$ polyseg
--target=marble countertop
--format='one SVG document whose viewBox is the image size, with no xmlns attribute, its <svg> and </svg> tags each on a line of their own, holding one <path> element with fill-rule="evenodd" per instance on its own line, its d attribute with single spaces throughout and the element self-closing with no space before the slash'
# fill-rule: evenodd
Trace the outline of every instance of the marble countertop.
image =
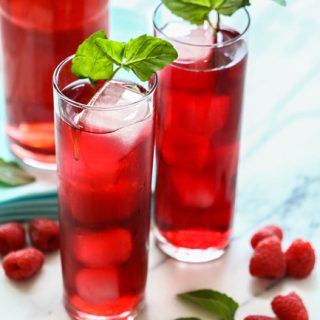
<svg viewBox="0 0 320 320">
<path fill-rule="evenodd" d="M 254 2 L 250 10 L 252 16 L 245 106 L 243 119 L 242 145 L 233 239 L 227 253 L 220 259 L 214 262 L 196 265 L 180 263 L 166 257 L 155 246 L 152 238 L 151 242 L 149 276 L 146 297 L 146 307 L 137 320 L 172 320 L 177 317 L 197 316 L 203 320 L 215 319 L 197 308 L 176 299 L 176 293 L 203 288 L 210 288 L 227 293 L 241 304 L 235 320 L 242 320 L 246 315 L 254 313 L 272 315 L 270 303 L 273 296 L 294 290 L 303 297 L 312 320 L 318 319 L 320 312 L 320 262 L 310 277 L 303 281 L 288 279 L 273 281 L 253 279 L 248 272 L 248 266 L 252 251 L 249 245 L 250 236 L 258 227 L 270 223 L 277 223 L 285 229 L 285 248 L 294 238 L 301 237 L 311 241 L 318 252 L 320 252 L 320 106 L 319 100 L 320 76 L 320 35 L 319 22 L 320 2 L 316 0 L 289 0 L 288 8 L 280 8 L 269 1 Z M 46 262 L 40 274 L 26 283 L 14 283 L 6 279 L 0 270 L 0 301 L 1 319 L 12 320 L 65 320 L 69 319 L 62 306 L 62 287 L 59 254 L 46 256 Z M 156 1 L 130 0 L 130 6 L 115 4 L 112 21 L 115 29 L 123 17 L 130 17 L 124 30 L 117 31 L 117 36 L 134 36 L 144 31 L 146 18 L 150 22 L 150 15 Z M 143 6 L 146 13 L 143 17 L 132 13 L 133 8 Z M 128 35 L 127 30 L 134 30 L 134 34 Z"/>
</svg>

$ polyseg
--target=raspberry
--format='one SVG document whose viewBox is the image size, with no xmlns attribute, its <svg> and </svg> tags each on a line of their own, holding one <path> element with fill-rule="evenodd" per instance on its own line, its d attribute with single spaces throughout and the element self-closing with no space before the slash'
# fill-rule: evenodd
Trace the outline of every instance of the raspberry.
<svg viewBox="0 0 320 320">
<path fill-rule="evenodd" d="M 250 261 L 250 274 L 257 277 L 278 279 L 284 276 L 286 269 L 285 256 L 281 249 L 281 245 L 280 241 L 277 237 L 273 236 L 260 241 L 256 248 L 253 256 Z"/>
<path fill-rule="evenodd" d="M 42 218 L 37 219 L 33 219 L 29 224 L 29 233 L 31 241 L 33 246 L 40 250 L 44 252 L 49 252 L 57 250 L 59 247 L 59 228 L 57 224 L 53 221 L 48 219 Z"/>
<path fill-rule="evenodd" d="M 36 249 L 32 248 L 27 248 L 21 250 L 12 252 L 5 256 L 2 263 L 4 269 L 7 276 L 11 279 L 21 281 L 19 280 L 24 280 L 30 278 L 41 269 L 44 261 L 44 257 L 42 252 Z"/>
<path fill-rule="evenodd" d="M 292 277 L 301 279 L 307 277 L 312 271 L 314 267 L 316 258 L 314 250 L 311 244 L 301 239 L 297 239 L 292 243 L 288 249 L 285 254 L 287 265 L 287 274 Z"/>
<path fill-rule="evenodd" d="M 8 223 L 1 226 L 0 227 L 0 254 L 4 255 L 12 251 L 18 250 L 24 248 L 26 239 L 25 235 L 25 231 L 22 225 L 18 223 Z"/>
<path fill-rule="evenodd" d="M 302 300 L 294 291 L 285 296 L 276 296 L 272 301 L 271 305 L 274 312 L 280 320 L 308 320 L 309 318 L 308 313 L 304 304 Z"/>
<path fill-rule="evenodd" d="M 257 231 L 252 237 L 251 240 L 251 244 L 254 249 L 260 241 L 264 239 L 269 237 L 274 236 L 278 237 L 280 241 L 283 239 L 283 232 L 281 228 L 275 225 L 268 225 L 258 230 Z"/>
<path fill-rule="evenodd" d="M 246 320 L 276 320 L 275 318 L 267 316 L 255 315 L 249 315 L 251 316 L 247 316 L 247 317 L 243 319 Z"/>
</svg>

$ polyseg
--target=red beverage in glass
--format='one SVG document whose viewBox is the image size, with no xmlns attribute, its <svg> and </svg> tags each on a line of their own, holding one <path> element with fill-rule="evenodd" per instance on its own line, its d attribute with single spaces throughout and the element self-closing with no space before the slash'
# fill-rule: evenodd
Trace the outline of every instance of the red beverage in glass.
<svg viewBox="0 0 320 320">
<path fill-rule="evenodd" d="M 77 47 L 84 39 L 97 30 L 108 28 L 108 0 L 55 0 L 2 0 L 0 6 L 0 25 L 3 48 L 3 62 L 7 120 L 6 132 L 8 136 L 10 147 L 14 154 L 29 164 L 44 167 L 53 167 L 55 162 L 54 128 L 53 121 L 52 75 L 55 68 L 62 59 L 76 51 Z"/>
<path fill-rule="evenodd" d="M 157 153 L 157 176 L 155 202 L 156 234 L 159 246 L 168 254 L 180 260 L 191 262 L 208 261 L 220 257 L 229 242 L 232 225 L 237 174 L 242 103 L 247 55 L 247 48 L 244 40 L 236 30 L 222 27 L 214 40 L 211 28 L 191 26 L 187 33 L 174 41 L 170 33 L 180 29 L 176 25 L 184 22 L 173 20 L 162 29 L 156 29 L 157 36 L 163 37 L 167 36 L 179 52 L 179 59 L 159 73 L 156 131 Z M 215 39 L 221 46 L 214 46 Z"/>
<path fill-rule="evenodd" d="M 59 213 L 61 229 L 61 247 L 66 309 L 74 319 L 125 319 L 129 316 L 134 316 L 140 309 L 143 301 L 147 272 L 153 144 L 152 87 L 149 92 L 134 83 L 111 80 L 105 89 L 103 82 L 95 89 L 85 80 L 72 81 L 66 70 L 70 70 L 70 59 L 56 73 L 57 84 L 55 85 L 56 103 L 57 160 L 59 183 Z M 103 91 L 109 94 L 99 95 Z M 63 91 L 57 92 L 58 86 Z"/>
</svg>

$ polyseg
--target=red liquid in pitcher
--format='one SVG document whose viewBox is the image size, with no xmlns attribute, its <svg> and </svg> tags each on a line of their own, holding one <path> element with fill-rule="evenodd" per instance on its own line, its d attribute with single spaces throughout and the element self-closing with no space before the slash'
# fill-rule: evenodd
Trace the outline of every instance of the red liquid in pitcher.
<svg viewBox="0 0 320 320">
<path fill-rule="evenodd" d="M 11 149 L 18 157 L 32 164 L 32 161 L 50 163 L 55 163 L 55 154 L 53 114 L 52 75 L 58 63 L 68 56 L 74 53 L 81 42 L 95 31 L 108 28 L 108 0 L 66 0 L 62 1 L 42 0 L 2 0 L 0 6 L 0 25 L 3 47 L 3 63 L 5 92 L 7 116 L 7 125 L 6 129 Z"/>
<path fill-rule="evenodd" d="M 66 304 L 67 308 L 71 314 L 84 314 L 109 317 L 123 315 L 138 308 L 143 299 L 147 273 L 149 225 L 150 214 L 151 182 L 153 145 L 153 123 L 152 116 L 119 129 L 107 130 L 103 128 L 110 115 L 105 111 L 95 113 L 88 110 L 72 110 L 67 107 L 61 113 L 57 123 L 57 155 L 59 182 L 59 211 L 62 239 L 62 259 Z M 93 97 L 93 90 L 91 86 L 80 81 L 80 85 L 74 85 L 63 91 L 66 96 L 81 103 L 86 103 Z M 79 121 L 84 116 L 84 124 L 78 130 L 71 124 Z M 115 121 L 109 123 L 114 126 Z M 100 121 L 105 116 L 105 120 Z"/>
<path fill-rule="evenodd" d="M 239 146 L 239 140 L 243 91 L 246 62 L 246 52 L 236 61 L 223 49 L 216 51 L 211 49 L 210 55 L 202 60 L 191 62 L 178 60 L 173 64 L 163 70 L 159 75 L 157 117 L 157 174 L 156 197 L 156 222 L 158 238 L 164 242 L 168 242 L 178 248 L 195 249 L 206 249 L 211 248 L 222 249 L 227 246 L 231 230 L 234 206 Z M 229 30 L 219 31 L 219 36 L 225 40 L 237 37 L 238 33 Z M 195 54 L 201 54 L 201 49 L 197 48 Z M 219 65 L 228 65 L 219 69 Z"/>
</svg>

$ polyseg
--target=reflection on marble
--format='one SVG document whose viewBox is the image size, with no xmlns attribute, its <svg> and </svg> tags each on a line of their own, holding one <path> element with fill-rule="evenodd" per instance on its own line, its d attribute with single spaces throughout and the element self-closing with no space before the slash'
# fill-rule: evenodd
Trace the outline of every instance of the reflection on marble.
<svg viewBox="0 0 320 320">
<path fill-rule="evenodd" d="M 155 248 L 153 240 L 151 245 L 149 278 L 146 299 L 147 305 L 139 320 L 172 320 L 177 317 L 188 316 L 196 316 L 206 320 L 214 318 L 195 307 L 177 300 L 175 294 L 183 291 L 207 287 L 225 292 L 241 303 L 235 320 L 242 320 L 246 315 L 256 313 L 271 315 L 270 301 L 274 295 L 287 293 L 293 289 L 303 297 L 309 310 L 311 320 L 317 319 L 320 313 L 320 263 L 309 278 L 303 281 L 288 279 L 276 282 L 264 280 L 253 280 L 248 273 L 248 265 L 252 250 L 249 245 L 250 236 L 256 228 L 267 223 L 276 223 L 282 225 L 285 231 L 284 248 L 296 237 L 302 237 L 311 241 L 320 253 L 320 107 L 319 103 L 320 73 L 319 55 L 320 51 L 320 35 L 319 22 L 320 2 L 316 0 L 290 0 L 287 8 L 280 8 L 268 1 L 254 3 L 251 8 L 252 18 L 246 101 L 243 119 L 242 152 L 239 173 L 237 206 L 235 218 L 233 240 L 225 256 L 215 262 L 198 265 L 189 265 L 173 261 L 165 256 Z M 1 319 L 14 320 L 67 320 L 61 301 L 62 292 L 61 277 L 58 254 L 49 257 L 40 275 L 25 284 L 12 284 L 0 271 L 0 301 Z M 156 1 L 134 0 L 136 7 L 147 8 L 149 16 Z M 126 9 L 122 8 L 115 17 L 122 17 Z M 118 25 L 119 21 L 113 20 L 114 25 Z M 140 21 L 139 28 L 143 28 Z"/>
</svg>

